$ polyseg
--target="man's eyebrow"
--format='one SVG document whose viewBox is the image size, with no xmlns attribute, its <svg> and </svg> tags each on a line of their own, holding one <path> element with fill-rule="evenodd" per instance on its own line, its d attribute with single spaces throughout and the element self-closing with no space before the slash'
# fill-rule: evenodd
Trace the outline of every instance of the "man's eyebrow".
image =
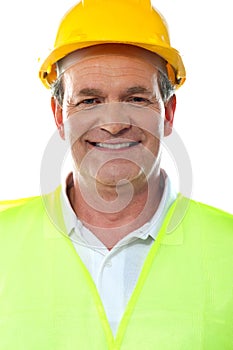
<svg viewBox="0 0 233 350">
<path fill-rule="evenodd" d="M 151 94 L 152 93 L 151 90 L 147 89 L 146 87 L 140 86 L 135 86 L 131 87 L 126 90 L 126 94 L 130 94 L 143 93 Z"/>
<path fill-rule="evenodd" d="M 103 94 L 101 90 L 94 88 L 83 88 L 85 89 L 81 89 L 78 93 L 78 95 L 86 96 L 101 95 Z"/>
<path fill-rule="evenodd" d="M 141 85 L 137 86 L 133 86 L 126 89 L 123 93 L 123 95 L 128 95 L 140 93 L 145 93 L 150 94 L 152 93 L 151 90 L 143 86 L 139 86 Z M 96 95 L 100 96 L 104 94 L 103 93 L 100 89 L 92 88 L 82 88 L 78 93 L 78 95 L 85 96 L 91 96 Z"/>
</svg>

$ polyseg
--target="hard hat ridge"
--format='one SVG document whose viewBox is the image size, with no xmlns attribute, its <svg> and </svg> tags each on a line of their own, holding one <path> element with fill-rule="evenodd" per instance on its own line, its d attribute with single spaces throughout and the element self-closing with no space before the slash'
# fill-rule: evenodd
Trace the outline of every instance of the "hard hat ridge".
<svg viewBox="0 0 233 350">
<path fill-rule="evenodd" d="M 147 5 L 149 8 L 152 7 L 151 0 L 129 0 L 133 3 L 137 5 L 137 4 L 141 5 L 140 4 L 146 7 Z M 95 2 L 97 5 L 100 4 L 101 0 L 81 0 L 81 1 L 84 7 L 85 6 L 92 6 Z M 118 0 L 114 0 L 112 1 L 118 2 Z M 105 0 L 108 1 L 110 0 Z"/>
</svg>

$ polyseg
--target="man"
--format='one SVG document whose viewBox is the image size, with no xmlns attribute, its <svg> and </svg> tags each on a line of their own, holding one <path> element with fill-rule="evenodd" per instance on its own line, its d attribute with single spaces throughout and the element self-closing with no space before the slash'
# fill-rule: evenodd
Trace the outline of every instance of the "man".
<svg viewBox="0 0 233 350">
<path fill-rule="evenodd" d="M 59 28 L 54 49 L 42 63 L 40 77 L 44 84 L 52 89 L 51 105 L 59 134 L 71 151 L 74 166 L 64 184 L 53 192 L 37 197 L 2 204 L 1 221 L 1 267 L 0 348 L 5 350 L 22 349 L 148 349 L 173 350 L 188 349 L 233 349 L 232 251 L 233 245 L 233 219 L 231 215 L 188 199 L 176 193 L 166 173 L 160 166 L 162 142 L 172 131 L 176 103 L 175 90 L 185 82 L 185 70 L 179 53 L 170 46 L 166 25 L 160 14 L 151 7 L 150 1 L 128 0 L 85 0 L 75 6 L 64 16 Z"/>
</svg>

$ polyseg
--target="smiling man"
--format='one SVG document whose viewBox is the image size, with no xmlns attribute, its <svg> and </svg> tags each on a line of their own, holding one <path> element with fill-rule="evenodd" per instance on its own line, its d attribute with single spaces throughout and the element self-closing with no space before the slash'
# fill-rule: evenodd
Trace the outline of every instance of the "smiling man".
<svg viewBox="0 0 233 350">
<path fill-rule="evenodd" d="M 161 139 L 171 133 L 175 107 L 175 95 L 171 96 L 164 102 L 158 79 L 159 75 L 166 74 L 165 61 L 156 55 L 141 48 L 129 45 L 111 44 L 105 44 L 79 50 L 69 55 L 58 63 L 59 69 L 62 73 L 59 78 L 59 86 L 55 88 L 56 92 L 52 100 L 52 105 L 56 123 L 62 138 L 68 137 L 71 143 L 72 153 L 75 166 L 74 177 L 70 176 L 69 180 L 73 185 L 69 187 L 70 202 L 77 216 L 108 248 L 112 248 L 121 238 L 143 225 L 153 216 L 157 209 L 164 191 L 165 177 L 160 171 Z M 101 206 L 104 200 L 107 206 L 111 206 L 111 212 Z M 133 185 L 133 196 L 128 204 L 128 196 L 130 192 Z M 88 193 L 91 193 L 91 202 L 96 204 L 91 206 L 87 199 Z M 55 97 L 61 95 L 60 89 L 62 89 L 62 100 Z M 121 202 L 117 201 L 119 193 Z M 140 215 L 143 210 L 145 215 Z M 84 190 L 86 195 L 81 194 Z"/>
<path fill-rule="evenodd" d="M 60 24 L 53 49 L 42 62 L 39 74 L 43 84 L 52 91 L 51 105 L 60 140 L 67 145 L 72 157 L 72 171 L 66 174 L 65 181 L 54 191 L 36 197 L 2 203 L 0 245 L 0 349 L 5 350 L 86 350 L 112 349 L 206 350 L 233 349 L 232 327 L 233 301 L 233 258 L 233 216 L 190 199 L 177 192 L 165 170 L 161 168 L 162 145 L 173 131 L 173 123 L 176 106 L 176 90 L 185 82 L 185 70 L 179 52 L 171 47 L 166 24 L 163 18 L 151 5 L 150 0 L 83 0 L 66 13 Z M 41 171 L 46 182 L 51 178 L 58 158 L 63 163 L 63 154 L 49 144 L 45 152 L 53 150 L 51 159 Z M 188 167 L 184 160 L 181 166 Z"/>
</svg>

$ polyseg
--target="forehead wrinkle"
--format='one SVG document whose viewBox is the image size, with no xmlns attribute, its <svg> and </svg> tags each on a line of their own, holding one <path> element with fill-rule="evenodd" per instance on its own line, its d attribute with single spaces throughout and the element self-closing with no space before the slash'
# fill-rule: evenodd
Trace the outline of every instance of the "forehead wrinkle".
<svg viewBox="0 0 233 350">
<path fill-rule="evenodd" d="M 129 57 L 120 55 L 118 60 L 113 60 L 114 56 L 109 54 L 105 56 L 91 56 L 79 61 L 76 61 L 75 63 L 63 70 L 62 74 L 67 75 L 71 72 L 73 76 L 77 73 L 79 77 L 84 77 L 93 80 L 93 76 L 96 75 L 98 81 L 98 75 L 108 78 L 120 78 L 126 75 L 128 76 L 133 75 L 138 76 L 138 78 L 142 78 L 145 76 L 145 72 L 147 71 L 151 72 L 151 79 L 158 73 L 159 68 L 155 65 L 145 60 L 140 59 L 137 57 Z M 129 66 L 129 62 L 125 61 L 125 59 L 132 59 L 134 63 L 134 67 Z M 70 80 L 72 81 L 76 79 L 71 77 Z"/>
<path fill-rule="evenodd" d="M 114 57 L 118 59 L 121 57 L 131 58 L 146 62 L 160 69 L 166 73 L 166 61 L 156 54 L 142 48 L 130 45 L 124 44 L 103 44 L 101 45 L 97 45 L 86 48 L 80 49 L 73 52 L 63 58 L 57 62 L 58 75 L 62 74 L 63 72 L 74 64 L 98 57 Z"/>
<path fill-rule="evenodd" d="M 79 64 L 74 68 L 76 68 L 70 76 L 70 69 L 63 73 L 67 84 L 64 85 L 68 88 L 69 92 L 67 92 L 72 94 L 74 98 L 80 96 L 94 96 L 92 95 L 102 96 L 107 94 L 111 91 L 109 90 L 110 84 L 114 89 L 116 93 L 121 95 L 121 97 L 129 95 L 138 93 L 156 96 L 159 97 L 158 90 L 157 81 L 157 77 L 158 69 L 153 66 L 153 70 L 148 77 L 148 82 L 142 81 L 140 82 L 141 78 L 145 78 L 145 74 L 140 74 L 145 71 L 143 68 L 139 67 L 133 72 L 135 76 L 131 78 L 136 80 L 130 84 L 130 80 L 126 85 L 125 83 L 121 86 L 121 90 L 120 92 L 118 84 L 122 80 L 114 79 L 115 80 L 109 82 L 107 90 L 104 82 L 106 76 L 106 79 L 112 78 L 112 75 L 101 70 L 103 68 L 111 71 L 113 69 L 113 73 L 114 78 L 117 78 L 116 71 L 119 77 L 126 77 L 122 70 L 126 69 L 125 67 L 121 67 L 120 74 L 119 70 L 105 64 L 105 66 L 92 66 L 90 72 L 90 66 L 80 68 Z M 132 72 L 126 72 L 126 76 L 130 77 Z M 100 71 L 92 72 L 93 68 L 100 69 Z M 76 78 L 75 73 L 77 69 L 79 77 Z M 81 87 L 79 82 L 80 76 L 82 82 Z M 97 74 L 97 78 L 93 78 L 95 74 Z M 99 75 L 104 79 L 100 80 Z"/>
</svg>

